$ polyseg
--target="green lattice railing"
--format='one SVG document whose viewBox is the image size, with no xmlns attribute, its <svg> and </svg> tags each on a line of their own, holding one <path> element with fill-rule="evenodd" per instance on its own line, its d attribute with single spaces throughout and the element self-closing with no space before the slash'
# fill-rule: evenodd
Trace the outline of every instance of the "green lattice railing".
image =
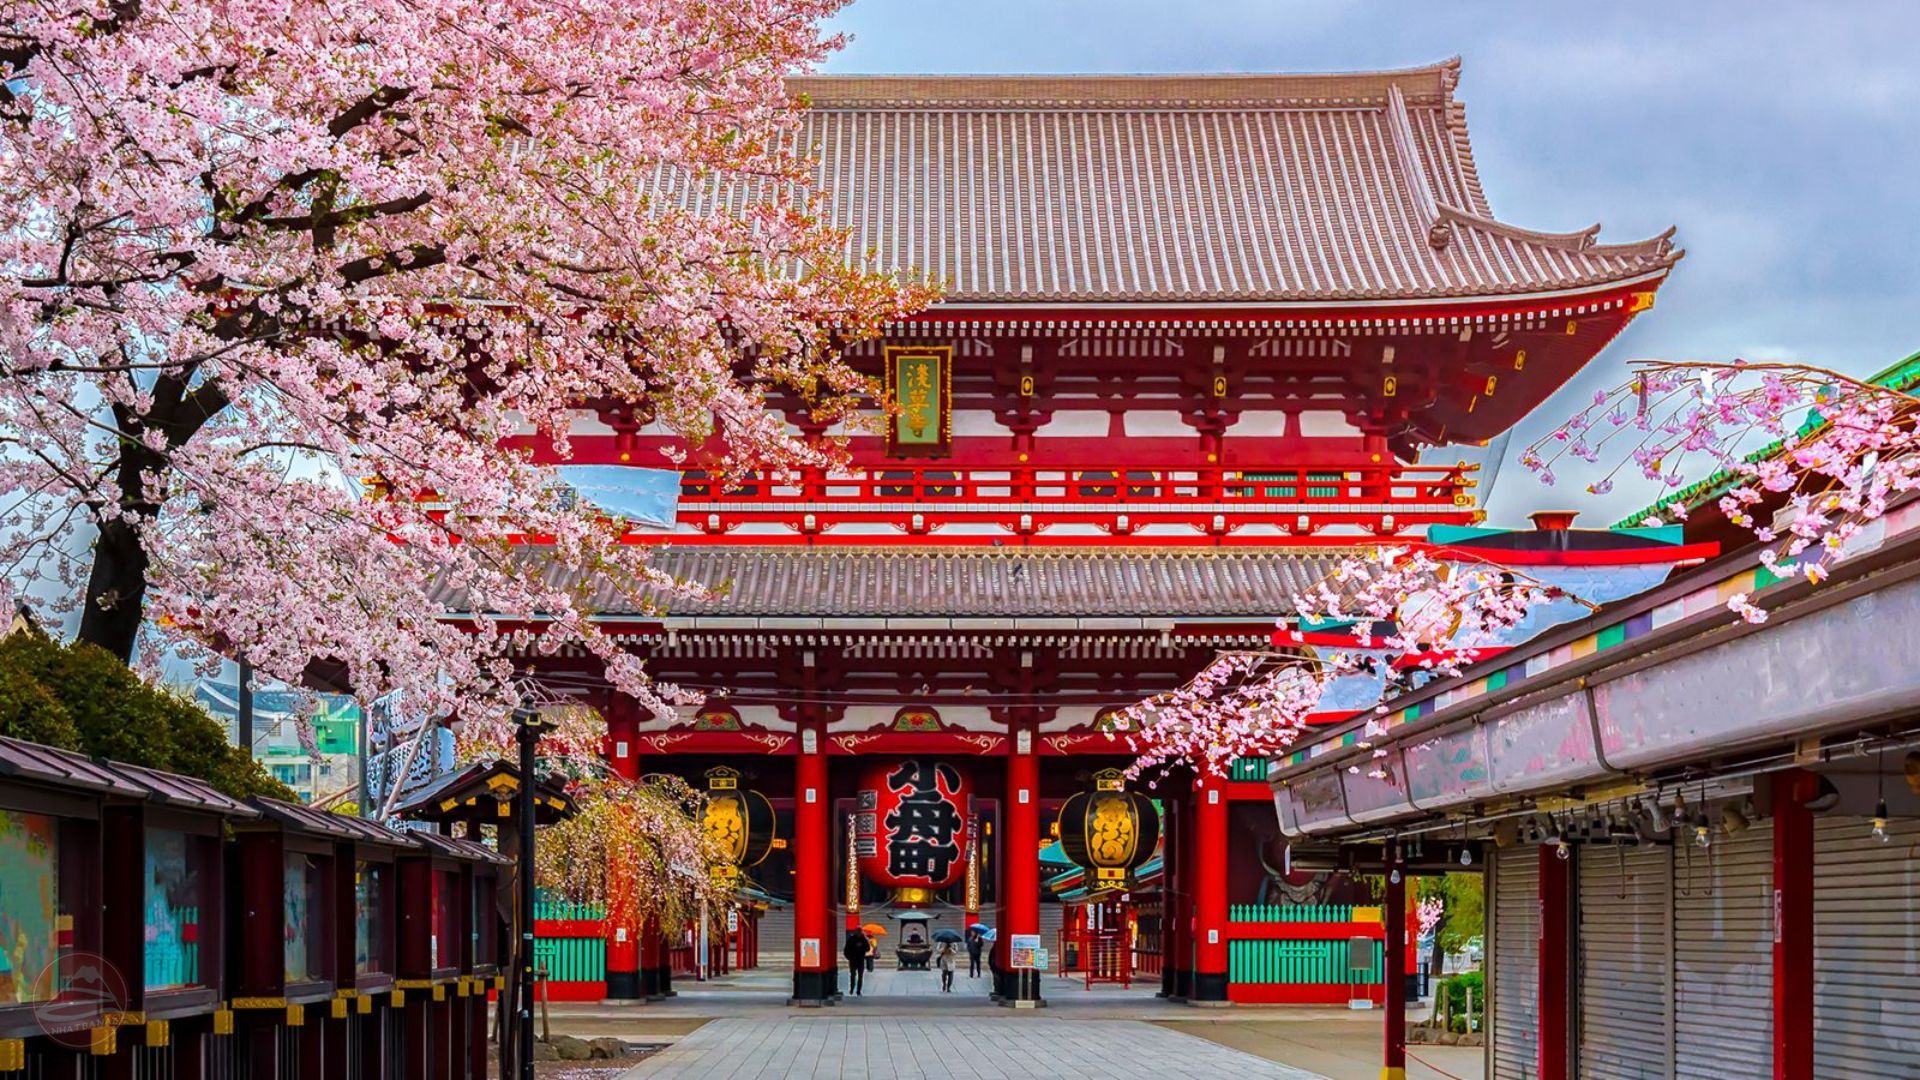
<svg viewBox="0 0 1920 1080">
<path fill-rule="evenodd" d="M 1267 780 L 1267 762 L 1265 758 L 1249 757 L 1236 758 L 1232 763 L 1229 776 L 1233 781 L 1258 781 L 1263 782 Z"/>
<path fill-rule="evenodd" d="M 1383 977 L 1383 950 L 1381 942 L 1373 941 L 1372 960 L 1368 969 L 1357 971 L 1349 967 L 1349 941 L 1341 940 L 1288 941 L 1238 940 L 1229 942 L 1229 980 L 1235 983 L 1266 984 L 1377 984 Z"/>
<path fill-rule="evenodd" d="M 550 979 L 556 982 L 604 982 L 606 978 L 606 941 L 596 926 L 581 936 L 554 937 L 542 935 L 536 938 L 534 952 L 535 966 L 544 966 Z M 605 916 L 602 905 L 538 899 L 535 905 L 535 922 L 569 921 L 596 924 Z"/>
<path fill-rule="evenodd" d="M 1339 923 L 1354 921 L 1355 905 L 1300 904 L 1236 904 L 1230 906 L 1230 920 L 1234 922 L 1251 922 L 1260 923 L 1293 922 Z"/>
</svg>

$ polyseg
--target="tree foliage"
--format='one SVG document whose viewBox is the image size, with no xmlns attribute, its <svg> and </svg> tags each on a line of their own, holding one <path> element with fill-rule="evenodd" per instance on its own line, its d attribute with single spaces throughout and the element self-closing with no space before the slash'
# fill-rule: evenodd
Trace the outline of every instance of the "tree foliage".
<svg viewBox="0 0 1920 1080">
<path fill-rule="evenodd" d="M 1484 901 L 1484 876 L 1476 873 L 1449 873 L 1441 876 L 1422 876 L 1417 879 L 1417 900 L 1439 900 L 1443 905 L 1442 917 L 1435 932 L 1438 946 L 1443 953 L 1463 952 L 1472 941 L 1483 937 L 1485 930 Z"/>
<path fill-rule="evenodd" d="M 199 0 L 20 0 L 0 24 L 0 492 L 0 578 L 59 584 L 85 639 L 127 660 L 146 626 L 168 645 L 240 652 L 261 675 L 298 685 L 321 669 L 364 701 L 388 696 L 425 715 L 502 713 L 517 702 L 515 651 L 583 649 L 599 657 L 616 686 L 661 709 L 678 694 L 650 686 L 638 660 L 599 632 L 582 597 L 559 581 L 610 582 L 638 606 L 694 589 L 651 570 L 623 526 L 561 492 L 551 463 L 500 445 L 527 432 L 567 458 L 579 408 L 630 430 L 658 424 L 718 477 L 829 462 L 835 446 L 795 434 L 780 409 L 793 408 L 832 428 L 873 389 L 839 360 L 841 348 L 931 300 L 931 291 L 871 273 L 820 218 L 784 77 L 837 46 L 817 28 L 839 0 L 366 0 L 346 5 Z M 451 602 L 544 631 L 468 633 L 443 621 Z M 542 558 L 522 558 L 527 537 L 543 540 Z"/>
<path fill-rule="evenodd" d="M 292 800 L 295 795 L 229 742 L 223 726 L 197 705 L 171 691 L 150 686 L 111 654 L 90 644 L 63 645 L 36 633 L 15 633 L 0 641 L 0 734 L 126 763 L 170 771 L 204 780 L 237 799 L 256 794 Z"/>
</svg>

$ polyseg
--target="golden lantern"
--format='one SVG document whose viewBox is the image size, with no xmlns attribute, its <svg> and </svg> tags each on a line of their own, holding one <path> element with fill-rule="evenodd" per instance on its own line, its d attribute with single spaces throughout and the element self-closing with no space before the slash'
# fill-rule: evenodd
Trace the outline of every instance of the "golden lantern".
<svg viewBox="0 0 1920 1080">
<path fill-rule="evenodd" d="M 775 846 L 775 815 L 771 802 L 759 792 L 740 788 L 738 770 L 722 766 L 707 771 L 707 801 L 702 825 L 708 836 L 716 840 L 732 865 L 737 868 L 757 866 Z"/>
<path fill-rule="evenodd" d="M 1130 873 L 1151 859 L 1159 841 L 1159 816 L 1151 798 L 1126 790 L 1122 772 L 1111 769 L 1095 773 L 1096 790 L 1074 794 L 1062 805 L 1056 822 L 1061 849 L 1068 859 L 1088 872 L 1093 887 L 1124 888 Z"/>
</svg>

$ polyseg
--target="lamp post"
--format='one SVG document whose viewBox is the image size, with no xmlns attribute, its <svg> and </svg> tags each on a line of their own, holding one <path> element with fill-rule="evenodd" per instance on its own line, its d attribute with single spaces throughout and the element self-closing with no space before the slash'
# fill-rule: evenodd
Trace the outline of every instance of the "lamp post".
<svg viewBox="0 0 1920 1080">
<path fill-rule="evenodd" d="M 521 1080 L 534 1080 L 534 1016 L 532 1007 L 535 993 L 534 922 L 535 765 L 538 742 L 547 725 L 539 711 L 523 708 L 515 710 L 516 734 L 519 756 L 520 784 L 515 812 L 519 827 L 517 929 L 519 937 L 518 1008 L 518 1031 L 515 1075 Z"/>
</svg>

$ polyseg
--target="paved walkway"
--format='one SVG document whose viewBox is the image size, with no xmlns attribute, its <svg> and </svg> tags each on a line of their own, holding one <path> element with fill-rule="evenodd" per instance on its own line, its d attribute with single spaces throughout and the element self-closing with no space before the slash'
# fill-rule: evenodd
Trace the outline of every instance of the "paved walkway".
<svg viewBox="0 0 1920 1080">
<path fill-rule="evenodd" d="M 1142 1022 L 1027 1018 L 929 1018 L 836 1016 L 831 1018 L 727 1019 L 712 1021 L 624 1074 L 620 1080 L 757 1080 L 763 1078 L 790 1080 L 1000 1080 L 1006 1078 L 1113 1080 L 1162 1080 L 1183 1076 L 1227 1076 L 1249 1080 L 1317 1080 L 1318 1075 L 1278 1064 L 1201 1039 Z"/>
</svg>

